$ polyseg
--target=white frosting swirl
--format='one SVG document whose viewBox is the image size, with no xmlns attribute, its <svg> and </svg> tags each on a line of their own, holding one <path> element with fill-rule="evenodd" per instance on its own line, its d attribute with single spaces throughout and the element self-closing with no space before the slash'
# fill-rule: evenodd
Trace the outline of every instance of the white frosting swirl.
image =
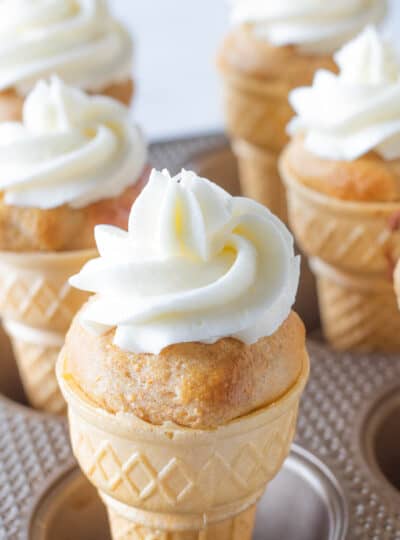
<svg viewBox="0 0 400 540">
<path fill-rule="evenodd" d="M 113 99 L 100 96 L 89 96 L 77 89 L 67 86 L 58 79 L 53 78 L 50 83 L 39 82 L 24 103 L 22 123 L 0 123 L 0 190 L 4 192 L 5 204 L 46 209 L 68 204 L 73 207 L 82 207 L 99 200 L 118 196 L 130 185 L 134 184 L 139 178 L 147 159 L 147 150 L 141 131 L 131 123 L 128 109 Z"/>
<path fill-rule="evenodd" d="M 288 130 L 291 135 L 301 132 L 305 134 L 305 147 L 314 154 L 323 158 L 337 160 L 353 160 L 374 149 L 386 160 L 400 158 L 400 67 L 392 47 L 381 39 L 375 29 L 370 26 L 359 36 L 337 53 L 335 59 L 340 68 L 339 76 L 324 70 L 316 73 L 312 87 L 295 89 L 290 96 L 290 101 L 297 115 L 288 126 Z"/>
<path fill-rule="evenodd" d="M 232 19 L 235 24 L 249 23 L 253 25 L 253 31 L 258 38 L 266 40 L 276 46 L 295 45 L 305 52 L 319 54 L 332 53 L 363 29 L 368 24 L 373 24 L 379 22 L 386 12 L 386 0 L 230 0 L 233 8 Z"/>
<path fill-rule="evenodd" d="M 112 83 L 127 79 L 131 76 L 132 46 L 129 34 L 111 17 L 106 0 L 0 0 L 0 91 L 12 87 L 17 89 L 19 93 L 25 94 L 33 87 L 37 80 L 56 74 L 68 83 L 86 90 L 101 90 Z"/>
<path fill-rule="evenodd" d="M 90 261 L 70 282 L 74 287 L 99 294 L 84 308 L 81 316 L 82 324 L 100 334 L 116 327 L 114 343 L 125 351 L 157 353 L 168 345 L 184 342 L 214 343 L 221 338 L 231 336 L 250 344 L 276 331 L 289 314 L 297 291 L 299 276 L 299 258 L 294 255 L 293 238 L 284 225 L 263 206 L 249 199 L 232 197 L 214 184 L 186 170 L 172 179 L 166 170 L 162 173 L 153 171 L 150 181 L 132 207 L 129 224 L 129 232 L 110 226 L 97 226 L 95 233 L 100 258 Z"/>
</svg>

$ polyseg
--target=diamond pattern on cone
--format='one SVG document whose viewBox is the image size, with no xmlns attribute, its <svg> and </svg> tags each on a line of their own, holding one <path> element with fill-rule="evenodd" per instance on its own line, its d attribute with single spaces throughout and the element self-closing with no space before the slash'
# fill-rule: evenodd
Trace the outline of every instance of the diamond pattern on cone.
<svg viewBox="0 0 400 540">
<path fill-rule="evenodd" d="M 287 98 L 289 90 L 288 86 L 281 84 L 273 84 L 252 78 L 230 76 L 225 78 L 225 100 L 225 113 L 228 130 L 232 137 L 242 139 L 249 143 L 263 147 L 278 154 L 287 142 L 286 126 L 293 114 Z"/>
<path fill-rule="evenodd" d="M 127 451 L 126 446 L 118 438 L 109 437 L 85 424 L 80 425 L 71 418 L 71 433 L 74 452 L 85 474 L 98 489 L 127 504 L 137 505 L 141 508 L 153 508 L 156 503 L 163 510 L 181 508 L 192 512 L 199 503 L 208 507 L 226 502 L 227 485 L 231 487 L 232 498 L 243 497 L 271 480 L 281 466 L 289 451 L 295 430 L 297 411 L 297 407 L 293 410 L 288 410 L 273 423 L 265 426 L 241 440 L 241 444 L 227 449 L 227 455 L 223 455 L 220 450 L 206 447 L 196 452 L 196 458 L 189 463 L 185 458 L 181 448 L 177 447 L 175 454 L 173 445 L 164 452 L 160 460 L 160 450 L 158 445 L 146 444 L 139 440 Z M 219 481 L 212 484 L 217 476 Z"/>
<path fill-rule="evenodd" d="M 5 308 L 9 314 L 11 311 L 14 319 L 39 318 L 45 323 L 50 323 L 55 320 L 66 321 L 62 324 L 67 325 L 72 319 L 74 313 L 68 306 L 68 297 L 71 292 L 71 288 L 67 282 L 57 291 L 42 278 L 38 278 L 32 283 L 28 283 L 15 277 L 0 282 L 0 309 Z"/>
<path fill-rule="evenodd" d="M 86 262 L 97 255 L 96 250 L 84 250 L 76 252 L 44 253 L 6 253 L 0 252 L 0 313 L 4 320 L 14 321 L 36 329 L 41 329 L 59 332 L 66 332 L 71 324 L 73 317 L 87 299 L 89 295 L 70 286 L 68 281 L 71 275 L 77 273 Z"/>
<path fill-rule="evenodd" d="M 66 404 L 59 388 L 56 377 L 55 370 L 55 365 L 60 349 L 59 347 L 48 347 L 24 342 L 16 339 L 12 339 L 13 348 L 26 395 L 34 408 L 55 414 L 66 414 Z"/>
<path fill-rule="evenodd" d="M 342 279 L 342 274 L 338 275 L 336 279 L 327 275 L 317 274 L 317 282 L 321 315 L 325 335 L 333 347 L 342 350 L 356 349 L 361 350 L 377 350 L 391 352 L 400 351 L 400 313 L 393 288 L 389 280 L 386 287 L 373 287 L 374 277 L 370 286 L 363 286 L 357 285 L 357 275 L 353 283 Z M 380 281 L 379 275 L 375 280 Z M 362 278 L 358 279 L 363 284 Z"/>
<path fill-rule="evenodd" d="M 308 256 L 317 257 L 338 268 L 360 272 L 386 272 L 400 258 L 400 231 L 394 229 L 391 223 L 396 212 L 400 212 L 400 204 L 393 204 L 369 205 L 365 203 L 350 203 L 337 201 L 317 193 L 298 184 L 296 180 L 285 177 L 285 169 L 284 164 L 280 169 L 287 182 L 289 219 L 297 241 L 301 248 Z"/>
<path fill-rule="evenodd" d="M 147 423 L 130 414 L 114 414 L 94 404 L 68 375 L 65 354 L 61 353 L 57 365 L 57 378 L 68 405 L 70 433 L 73 452 L 84 474 L 97 489 L 108 510 L 115 540 L 158 539 L 187 540 L 250 540 L 254 519 L 254 506 L 262 495 L 267 485 L 278 472 L 289 452 L 295 431 L 299 401 L 309 375 L 309 359 L 305 350 L 298 353 L 302 355 L 302 368 L 296 383 L 275 402 L 213 430 L 198 430 L 169 425 L 158 426 Z"/>
<path fill-rule="evenodd" d="M 22 278 L 15 276 L 11 279 L 0 273 L 0 308 L 5 316 L 13 320 L 24 321 L 41 320 L 41 327 L 50 327 L 56 329 L 67 329 L 76 311 L 74 301 L 71 306 L 70 300 L 75 294 L 67 282 L 62 284 L 58 289 L 53 283 L 48 283 L 44 278 L 38 277 L 31 282 Z"/>
<path fill-rule="evenodd" d="M 268 208 L 283 221 L 287 224 L 287 209 L 285 188 L 281 180 L 278 170 L 278 153 L 272 152 L 265 148 L 257 147 L 248 143 L 243 140 L 234 140 L 232 144 L 233 151 L 237 157 L 240 176 L 241 191 L 245 196 L 253 199 L 263 204 Z"/>
<path fill-rule="evenodd" d="M 278 156 L 287 142 L 286 126 L 293 114 L 287 98 L 289 89 L 285 84 L 258 80 L 252 77 L 238 76 L 225 76 L 225 113 L 228 131 L 233 141 L 233 149 L 238 161 L 242 193 L 246 196 L 254 199 L 267 207 L 283 221 L 287 223 L 287 215 L 285 191 L 277 169 Z"/>
<path fill-rule="evenodd" d="M 12 341 L 17 362 L 27 396 L 34 407 L 51 413 L 62 414 L 66 413 L 66 405 L 59 389 L 55 373 L 56 362 L 64 336 L 77 312 L 90 295 L 72 288 L 68 282 L 70 276 L 78 272 L 86 262 L 97 255 L 97 250 L 82 250 L 74 252 L 44 253 L 11 253 L 0 252 L 0 313 Z"/>
<path fill-rule="evenodd" d="M 327 196 L 304 186 L 292 175 L 286 162 L 284 153 L 280 163 L 280 172 L 286 184 L 288 196 L 289 219 L 297 241 L 304 251 L 310 258 L 310 264 L 317 277 L 317 283 L 321 317 L 326 338 L 333 347 L 340 350 L 350 350 L 394 352 L 400 351 L 400 317 L 392 281 L 394 266 L 400 255 L 400 230 L 397 224 L 400 213 L 400 203 L 373 203 L 344 201 Z"/>
</svg>

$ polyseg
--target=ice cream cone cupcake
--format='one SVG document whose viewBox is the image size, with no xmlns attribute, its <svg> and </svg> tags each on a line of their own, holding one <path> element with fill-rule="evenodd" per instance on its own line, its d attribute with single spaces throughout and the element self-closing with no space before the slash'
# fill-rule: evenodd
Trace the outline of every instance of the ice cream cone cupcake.
<svg viewBox="0 0 400 540">
<path fill-rule="evenodd" d="M 331 344 L 338 349 L 351 349 L 400 351 L 400 314 L 397 308 L 392 281 L 394 266 L 400 255 L 400 116 L 397 105 L 400 94 L 400 70 L 393 49 L 380 38 L 371 26 L 337 54 L 336 60 L 340 68 L 340 75 L 324 71 L 317 72 L 312 87 L 295 90 L 290 97 L 297 116 L 288 128 L 294 138 L 284 152 L 281 161 L 281 172 L 287 186 L 290 221 L 298 243 L 309 256 L 317 278 L 322 319 L 326 336 Z"/>
<path fill-rule="evenodd" d="M 252 200 L 232 197 L 212 183 L 186 171 L 175 177 L 153 171 L 148 184 L 132 208 L 128 233 L 114 227 L 97 227 L 96 236 L 101 257 L 88 263 L 70 283 L 80 289 L 96 293 L 75 318 L 57 364 L 58 381 L 68 404 L 73 451 L 84 473 L 97 488 L 108 509 L 114 540 L 147 538 L 164 539 L 250 540 L 253 528 L 255 504 L 286 459 L 294 435 L 299 401 L 308 376 L 308 360 L 303 323 L 292 310 L 299 280 L 299 259 L 294 254 L 292 237 L 283 224 L 265 208 Z"/>
<path fill-rule="evenodd" d="M 57 75 L 67 83 L 91 93 L 106 95 L 118 100 L 124 104 L 129 106 L 133 93 L 133 84 L 131 76 L 132 60 L 132 43 L 129 34 L 111 15 L 106 0 L 7 0 L 3 0 L 0 5 L 0 38 L 2 45 L 0 56 L 0 121 L 16 121 L 21 119 L 24 100 L 37 81 Z"/>
<path fill-rule="evenodd" d="M 287 142 L 286 125 L 294 114 L 287 100 L 289 92 L 296 87 L 311 84 L 314 73 L 321 68 L 336 70 L 331 54 L 349 39 L 357 34 L 367 23 L 379 20 L 384 14 L 386 5 L 384 0 L 365 0 L 325 2 L 318 0 L 288 0 L 279 2 L 268 0 L 232 0 L 234 28 L 225 40 L 219 53 L 218 64 L 224 83 L 224 99 L 227 129 L 238 161 L 242 190 L 245 195 L 253 198 L 264 204 L 280 217 L 286 221 L 285 193 L 277 168 L 278 156 Z"/>
<path fill-rule="evenodd" d="M 145 182 L 146 145 L 139 129 L 130 123 L 127 108 L 111 98 L 99 96 L 91 97 L 79 90 L 67 86 L 58 79 L 54 79 L 49 83 L 39 82 L 25 102 L 22 123 L 0 123 L 0 313 L 6 330 L 11 338 L 27 395 L 35 407 L 53 412 L 61 412 L 65 407 L 55 379 L 55 361 L 73 317 L 87 298 L 87 294 L 71 289 L 67 279 L 79 271 L 83 264 L 96 255 L 93 227 L 100 222 L 126 226 L 131 206 Z"/>
</svg>

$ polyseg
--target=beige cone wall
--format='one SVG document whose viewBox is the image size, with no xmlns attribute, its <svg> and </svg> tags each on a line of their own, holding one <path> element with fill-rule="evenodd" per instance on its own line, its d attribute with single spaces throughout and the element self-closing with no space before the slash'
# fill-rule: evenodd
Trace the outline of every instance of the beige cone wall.
<svg viewBox="0 0 400 540">
<path fill-rule="evenodd" d="M 11 339 L 24 388 L 30 403 L 36 408 L 53 413 L 65 413 L 66 407 L 58 387 L 55 375 L 55 362 L 64 341 L 64 337 L 76 313 L 87 299 L 89 295 L 71 288 L 68 282 L 69 277 L 78 272 L 85 263 L 98 254 L 94 249 L 76 252 L 43 254 L 31 253 L 12 253 L 0 252 L 0 314 L 5 329 Z"/>
<path fill-rule="evenodd" d="M 286 183 L 288 202 L 289 220 L 297 241 L 304 252 L 310 257 L 312 269 L 316 275 L 321 316 L 325 336 L 333 347 L 340 350 L 356 349 L 366 351 L 378 350 L 391 352 L 400 350 L 400 312 L 397 308 L 392 275 L 395 263 L 400 255 L 400 231 L 393 226 L 394 218 L 400 214 L 400 203 L 362 203 L 343 201 L 323 195 L 304 186 L 293 177 L 285 165 L 285 153 L 281 161 L 281 174 Z"/>
<path fill-rule="evenodd" d="M 244 195 L 255 199 L 268 207 L 272 212 L 285 221 L 287 217 L 284 189 L 278 173 L 278 162 L 279 154 L 287 141 L 286 125 L 294 114 L 288 102 L 289 86 L 278 82 L 270 83 L 250 77 L 235 75 L 231 73 L 223 73 L 225 114 L 227 129 L 232 141 L 232 147 L 239 164 L 241 187 Z"/>
<path fill-rule="evenodd" d="M 58 380 L 69 409 L 70 429 L 73 451 L 84 474 L 97 488 L 109 511 L 114 540 L 145 538 L 228 540 L 250 540 L 253 521 L 253 508 L 268 484 L 280 469 L 289 452 L 295 432 L 299 401 L 308 377 L 308 356 L 304 356 L 302 373 L 294 387 L 278 401 L 260 411 L 232 422 L 213 431 L 184 429 L 173 425 L 155 426 L 141 421 L 132 415 L 113 415 L 92 405 L 70 378 L 61 352 L 57 370 Z"/>
</svg>

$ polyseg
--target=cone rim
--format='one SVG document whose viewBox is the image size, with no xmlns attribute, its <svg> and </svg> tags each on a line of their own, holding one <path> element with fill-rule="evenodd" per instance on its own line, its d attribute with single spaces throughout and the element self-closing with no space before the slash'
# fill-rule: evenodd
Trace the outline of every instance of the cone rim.
<svg viewBox="0 0 400 540">
<path fill-rule="evenodd" d="M 232 147 L 233 151 L 237 156 L 248 157 L 254 157 L 248 154 L 254 153 L 258 157 L 262 159 L 267 157 L 270 159 L 276 160 L 279 155 L 279 152 L 275 152 L 266 147 L 252 143 L 240 137 L 236 137 L 232 142 Z"/>
<path fill-rule="evenodd" d="M 68 262 L 72 262 L 78 259 L 92 258 L 94 256 L 98 255 L 98 250 L 94 248 L 80 250 L 40 252 L 36 251 L 30 252 L 17 252 L 0 250 L 0 262 L 12 265 L 19 266 L 25 265 L 29 262 L 39 264 L 37 263 L 48 264 L 52 262 L 58 264 Z"/>
<path fill-rule="evenodd" d="M 371 202 L 352 201 L 335 198 L 324 194 L 318 191 L 301 184 L 289 170 L 286 154 L 287 149 L 282 152 L 278 162 L 278 169 L 281 177 L 286 187 L 298 193 L 304 198 L 320 206 L 329 207 L 331 211 L 335 209 L 338 213 L 345 214 L 365 214 L 367 219 L 369 218 L 368 214 L 379 214 L 372 217 L 379 218 L 389 218 L 393 213 L 400 212 L 400 201 L 386 202 L 381 202 L 377 201 Z"/>
<path fill-rule="evenodd" d="M 279 398 L 273 402 L 214 429 L 199 429 L 180 426 L 171 422 L 160 425 L 154 425 L 139 418 L 132 413 L 112 413 L 97 405 L 81 390 L 71 377 L 64 377 L 65 357 L 65 346 L 61 351 L 56 364 L 56 376 L 62 393 L 72 414 L 82 418 L 91 425 L 105 431 L 113 433 L 125 439 L 151 439 L 158 438 L 167 443 L 187 444 L 200 443 L 208 444 L 256 430 L 267 423 L 271 423 L 296 406 L 307 383 L 310 369 L 309 357 L 306 349 L 304 349 L 301 371 L 295 383 Z"/>
<path fill-rule="evenodd" d="M 376 291 L 385 291 L 392 290 L 393 284 L 383 272 L 373 272 L 369 273 L 358 271 L 347 270 L 333 264 L 329 264 L 319 257 L 309 257 L 309 264 L 312 271 L 316 277 L 327 278 L 336 283 L 348 288 L 354 288 L 359 290 L 363 290 L 371 292 Z"/>
</svg>

